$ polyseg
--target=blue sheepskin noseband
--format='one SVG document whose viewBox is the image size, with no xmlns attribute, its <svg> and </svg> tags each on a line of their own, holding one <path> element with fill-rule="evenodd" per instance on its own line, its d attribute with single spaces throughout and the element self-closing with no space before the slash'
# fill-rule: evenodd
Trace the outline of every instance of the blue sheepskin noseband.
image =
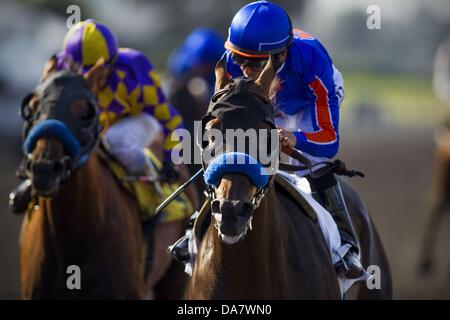
<svg viewBox="0 0 450 320">
<path fill-rule="evenodd" d="M 269 175 L 263 173 L 266 172 L 263 166 L 254 158 L 248 154 L 236 152 L 227 152 L 229 153 L 224 153 L 218 156 L 209 164 L 204 173 L 204 178 L 207 185 L 211 185 L 217 187 L 219 186 L 222 176 L 227 173 L 240 173 L 248 176 L 251 182 L 258 188 L 262 188 L 266 186 L 269 181 Z"/>
<path fill-rule="evenodd" d="M 35 147 L 37 141 L 41 138 L 47 137 L 51 137 L 59 140 L 63 145 L 66 151 L 73 159 L 79 156 L 81 148 L 79 143 L 69 128 L 62 122 L 58 120 L 53 119 L 49 119 L 41 122 L 33 127 L 28 134 L 23 144 L 23 152 L 27 155 L 33 151 Z"/>
</svg>

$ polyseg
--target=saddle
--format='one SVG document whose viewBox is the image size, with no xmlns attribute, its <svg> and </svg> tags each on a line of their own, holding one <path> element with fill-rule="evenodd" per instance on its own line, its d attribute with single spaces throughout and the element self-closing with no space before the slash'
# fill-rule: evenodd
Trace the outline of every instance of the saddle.
<svg viewBox="0 0 450 320">
<path fill-rule="evenodd" d="M 110 170 L 123 187 L 136 201 L 140 210 L 142 220 L 147 220 L 152 218 L 158 205 L 166 198 L 171 195 L 174 190 L 178 187 L 178 183 L 160 183 L 158 187 L 155 183 L 143 181 L 136 179 L 131 180 L 126 178 L 130 176 L 125 168 L 102 148 L 98 148 L 99 157 Z M 164 214 L 160 215 L 161 218 L 156 222 L 163 223 L 181 220 L 189 216 L 193 211 L 192 205 L 185 194 L 182 194 L 164 209 Z M 150 149 L 145 149 L 145 154 L 148 160 L 155 169 L 155 178 L 157 179 L 162 166 L 161 162 L 157 158 Z"/>
</svg>

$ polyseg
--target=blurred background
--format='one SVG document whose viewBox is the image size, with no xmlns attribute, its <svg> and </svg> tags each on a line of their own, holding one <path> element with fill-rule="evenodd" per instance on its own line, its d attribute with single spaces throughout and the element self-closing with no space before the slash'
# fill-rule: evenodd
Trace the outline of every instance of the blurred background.
<svg viewBox="0 0 450 320">
<path fill-rule="evenodd" d="M 399 299 L 450 299 L 450 219 L 446 218 L 438 236 L 435 268 L 427 275 L 418 273 L 418 257 L 424 234 L 431 194 L 435 130 L 446 123 L 449 107 L 436 93 L 432 83 L 436 52 L 443 40 L 450 35 L 450 2 L 446 0 L 421 1 L 417 0 L 354 0 L 285 0 L 276 2 L 285 8 L 292 18 L 294 26 L 312 34 L 321 41 L 344 76 L 346 95 L 341 113 L 341 148 L 339 156 L 351 167 L 365 172 L 366 178 L 351 180 L 370 210 L 390 260 L 394 282 L 394 298 Z M 167 63 L 170 53 L 181 44 L 186 36 L 197 27 L 210 27 L 226 37 L 229 24 L 235 12 L 250 1 L 174 0 L 83 1 L 65 0 L 60 1 L 40 0 L 0 0 L 0 155 L 0 278 L 0 299 L 17 299 L 20 295 L 19 263 L 17 241 L 22 217 L 9 213 L 7 202 L 9 192 L 17 183 L 14 173 L 20 159 L 20 142 L 21 120 L 17 114 L 21 98 L 37 84 L 44 64 L 50 55 L 60 50 L 67 29 L 66 22 L 70 15 L 67 11 L 68 6 L 75 4 L 81 9 L 81 19 L 93 18 L 108 25 L 118 36 L 120 46 L 136 48 L 146 53 L 164 79 L 167 73 Z M 366 11 L 370 4 L 380 8 L 381 28 L 370 30 L 366 23 L 371 14 Z"/>
</svg>

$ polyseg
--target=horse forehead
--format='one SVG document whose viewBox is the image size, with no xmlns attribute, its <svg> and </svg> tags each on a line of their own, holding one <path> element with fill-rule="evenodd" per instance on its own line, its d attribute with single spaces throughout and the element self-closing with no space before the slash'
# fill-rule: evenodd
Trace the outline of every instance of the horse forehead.
<svg viewBox="0 0 450 320">
<path fill-rule="evenodd" d="M 86 94 L 89 90 L 87 86 L 83 77 L 70 71 L 62 70 L 51 74 L 47 79 L 41 83 L 33 90 L 35 94 L 41 96 L 41 99 L 52 99 L 57 98 L 62 95 L 63 92 L 65 96 L 71 92 L 79 94 L 79 93 Z"/>
<path fill-rule="evenodd" d="M 258 106 L 254 107 L 246 106 L 237 106 L 234 110 L 230 110 L 223 112 L 220 116 L 222 123 L 225 128 L 238 129 L 236 128 L 247 129 L 253 128 L 257 129 L 260 128 L 264 128 L 263 123 L 267 123 L 267 127 L 270 127 L 269 123 L 274 123 L 273 116 L 272 118 L 271 114 L 262 109 Z"/>
<path fill-rule="evenodd" d="M 229 96 L 213 105 L 210 109 L 210 115 L 219 118 L 224 122 L 234 122 L 245 126 L 249 124 L 255 125 L 254 124 L 260 121 L 274 122 L 274 114 L 272 105 L 269 103 L 264 103 L 260 98 L 249 93 L 248 95 L 243 95 Z"/>
<path fill-rule="evenodd" d="M 87 87 L 83 77 L 68 71 L 60 71 L 53 74 L 42 83 L 35 88 L 34 95 L 38 97 L 41 111 L 47 114 L 55 116 L 61 112 L 65 113 L 66 111 L 70 110 L 72 105 L 78 101 L 83 101 L 95 104 L 95 99 Z"/>
</svg>

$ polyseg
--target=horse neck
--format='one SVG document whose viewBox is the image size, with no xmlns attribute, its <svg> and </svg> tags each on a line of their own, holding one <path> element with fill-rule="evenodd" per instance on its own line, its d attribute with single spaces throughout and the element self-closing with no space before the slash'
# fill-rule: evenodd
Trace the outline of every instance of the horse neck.
<svg viewBox="0 0 450 320">
<path fill-rule="evenodd" d="M 267 193 L 261 204 L 255 211 L 253 215 L 253 222 L 252 220 L 253 227 L 251 231 L 249 231 L 246 237 L 248 237 L 248 245 L 252 246 L 252 250 L 256 250 L 261 258 L 265 258 L 272 256 L 273 250 L 277 249 L 282 243 L 282 238 L 283 234 L 282 225 L 280 222 L 280 216 L 277 203 L 278 202 L 274 187 L 271 187 Z"/>
<path fill-rule="evenodd" d="M 71 238 L 80 239 L 88 234 L 92 234 L 97 232 L 101 229 L 106 213 L 102 201 L 108 201 L 104 198 L 105 194 L 105 186 L 112 188 L 107 182 L 105 178 L 105 171 L 100 162 L 96 153 L 94 153 L 85 164 L 72 173 L 61 187 L 56 196 L 51 199 L 40 198 L 39 202 L 47 221 L 50 233 L 62 235 L 66 238 Z"/>
<path fill-rule="evenodd" d="M 280 212 L 276 195 L 273 186 L 268 192 L 260 207 L 256 209 L 253 215 L 253 227 L 241 242 L 233 245 L 226 245 L 217 240 L 219 259 L 220 273 L 232 278 L 236 281 L 249 281 L 262 286 L 265 281 L 271 282 L 273 278 L 273 274 L 283 274 L 277 272 L 280 265 L 280 261 L 285 258 L 283 244 L 286 243 L 284 238 L 286 234 L 283 230 L 283 224 L 280 223 Z M 267 284 L 266 282 L 265 287 L 276 286 L 274 283 Z M 233 280 L 228 278 L 226 282 Z M 248 278 L 253 276 L 253 280 Z M 242 270 L 237 273 L 236 270 Z"/>
</svg>

